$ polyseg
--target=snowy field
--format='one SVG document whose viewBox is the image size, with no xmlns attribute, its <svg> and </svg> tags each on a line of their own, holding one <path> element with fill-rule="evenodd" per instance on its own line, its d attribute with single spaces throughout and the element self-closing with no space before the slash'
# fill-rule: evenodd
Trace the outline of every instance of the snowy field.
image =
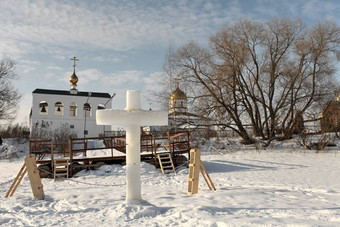
<svg viewBox="0 0 340 227">
<path fill-rule="evenodd" d="M 160 170 L 146 163 L 142 163 L 142 196 L 145 202 L 141 204 L 125 204 L 125 167 L 118 165 L 104 165 L 100 169 L 80 172 L 72 179 L 63 181 L 54 181 L 50 179 L 42 179 L 46 200 L 37 200 L 33 198 L 28 177 L 24 178 L 13 197 L 7 199 L 3 198 L 23 163 L 23 159 L 27 151 L 21 146 L 17 153 L 19 158 L 15 157 L 0 160 L 0 192 L 1 196 L 0 211 L 0 226 L 7 226 L 193 226 L 340 226 L 340 146 L 318 153 L 300 148 L 292 141 L 289 142 L 274 144 L 265 150 L 255 148 L 251 146 L 239 146 L 235 143 L 224 148 L 218 143 L 206 143 L 202 149 L 202 160 L 209 173 L 217 191 L 210 191 L 201 176 L 200 178 L 199 193 L 192 196 L 186 195 L 187 187 L 188 169 L 184 167 L 178 170 L 176 174 L 162 175 Z M 18 146 L 7 144 L 9 150 L 14 149 Z"/>
</svg>

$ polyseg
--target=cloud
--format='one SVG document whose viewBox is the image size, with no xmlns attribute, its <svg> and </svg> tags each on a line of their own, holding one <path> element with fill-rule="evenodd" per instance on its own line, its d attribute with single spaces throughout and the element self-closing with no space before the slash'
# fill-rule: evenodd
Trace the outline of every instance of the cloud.
<svg viewBox="0 0 340 227">
<path fill-rule="evenodd" d="M 302 8 L 302 13 L 308 17 L 314 19 L 319 18 L 319 20 L 326 19 L 333 20 L 338 14 L 340 6 L 339 3 L 337 3 L 330 1 L 326 1 L 308 0 L 310 1 L 306 1 Z"/>
<path fill-rule="evenodd" d="M 222 21 L 226 22 L 234 15 L 231 10 L 227 13 L 215 10 L 219 7 L 218 2 L 205 3 L 205 1 L 196 1 L 185 3 L 181 1 L 173 1 L 158 3 L 126 1 L 95 1 L 91 2 L 51 1 L 5 0 L 0 3 L 3 12 L 0 16 L 0 32 L 9 39 L 26 42 L 32 46 L 38 43 L 44 46 L 55 45 L 82 48 L 101 48 L 119 51 L 139 48 L 145 45 L 167 45 L 170 40 L 177 43 L 207 35 L 206 31 L 217 26 L 221 26 Z M 19 50 L 11 50 L 14 52 Z"/>
<path fill-rule="evenodd" d="M 64 70 L 62 67 L 58 66 L 50 65 L 52 66 L 46 66 L 46 69 L 56 71 L 54 70 L 59 71 Z"/>
<path fill-rule="evenodd" d="M 36 68 L 32 66 L 28 65 L 19 65 L 18 67 L 23 73 L 27 73 L 35 70 Z"/>
<path fill-rule="evenodd" d="M 122 61 L 122 59 L 118 57 L 110 56 L 96 56 L 92 58 L 94 59 L 93 60 L 97 61 L 98 62 L 102 62 L 117 63 Z"/>
<path fill-rule="evenodd" d="M 1 58 L 8 57 L 15 59 L 16 59 L 24 53 L 23 49 L 21 48 L 20 43 L 18 43 L 13 40 L 6 39 L 4 38 L 0 38 L 0 48 Z M 0 27 L 0 31 L 1 33 L 1 29 Z"/>
<path fill-rule="evenodd" d="M 13 124 L 20 123 L 18 124 L 24 123 L 28 125 L 29 116 L 31 108 L 32 102 L 32 94 L 30 93 L 25 93 L 24 95 L 23 93 L 21 100 L 19 104 L 19 107 L 17 112 L 17 116 L 13 123 L 15 123 Z"/>
<path fill-rule="evenodd" d="M 92 68 L 90 69 L 76 71 L 76 74 L 78 78 L 78 82 L 77 84 L 84 87 L 90 84 L 93 88 L 94 84 L 92 83 L 99 83 L 100 79 L 105 77 L 105 74 L 99 70 L 97 69 Z M 64 73 L 64 76 L 58 78 L 59 81 L 65 81 L 65 78 L 69 78 L 72 74 L 74 72 L 69 71 L 69 72 Z"/>
<path fill-rule="evenodd" d="M 102 83 L 108 84 L 115 88 L 125 87 L 125 89 L 135 89 L 135 87 L 139 87 L 141 82 L 143 82 L 142 79 L 143 74 L 144 76 L 144 72 L 140 71 L 132 70 L 125 70 L 127 71 L 122 71 L 105 76 L 100 79 Z"/>
<path fill-rule="evenodd" d="M 144 86 L 144 90 L 149 93 L 160 92 L 161 92 L 165 85 L 166 84 L 163 84 L 168 82 L 164 79 L 166 78 L 164 74 L 164 72 L 155 72 L 151 74 L 147 77 L 143 77 L 142 80 L 145 85 Z"/>
</svg>

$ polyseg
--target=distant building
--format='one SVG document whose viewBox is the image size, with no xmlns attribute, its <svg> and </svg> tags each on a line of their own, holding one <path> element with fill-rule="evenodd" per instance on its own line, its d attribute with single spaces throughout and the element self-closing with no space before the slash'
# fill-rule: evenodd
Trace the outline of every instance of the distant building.
<svg viewBox="0 0 340 227">
<path fill-rule="evenodd" d="M 200 121 L 202 124 L 202 117 L 199 116 L 195 114 L 188 111 L 188 106 L 187 95 L 180 89 L 178 83 L 175 91 L 172 92 L 169 99 L 169 125 L 168 127 L 169 131 L 177 131 L 184 130 L 197 129 Z M 203 124 L 200 125 L 204 125 L 204 122 Z"/>
<path fill-rule="evenodd" d="M 179 84 L 177 83 L 176 89 L 170 94 L 169 101 L 168 125 L 169 126 L 153 126 L 149 127 L 149 126 L 143 128 L 144 131 L 160 132 L 172 132 L 189 131 L 193 132 L 205 131 L 209 128 L 206 126 L 202 122 L 202 117 L 199 116 L 188 111 L 188 104 L 187 95 L 179 88 Z"/>
<path fill-rule="evenodd" d="M 60 90 L 36 89 L 32 92 L 33 100 L 30 116 L 30 123 L 31 133 L 33 128 L 38 126 L 49 127 L 53 131 L 59 128 L 63 125 L 69 127 L 72 132 L 76 133 L 78 137 L 97 137 L 105 131 L 111 131 L 111 126 L 96 125 L 96 120 L 95 111 L 98 109 L 103 109 L 107 108 L 111 109 L 112 105 L 111 100 L 111 95 L 107 93 L 83 91 L 76 90 L 78 79 L 75 73 L 75 62 L 74 65 L 74 71 L 70 78 L 71 86 L 71 90 Z M 78 59 L 73 58 L 74 62 Z"/>
<path fill-rule="evenodd" d="M 336 100 L 332 101 L 330 101 L 326 107 L 322 112 L 321 116 L 321 122 L 320 120 L 321 126 L 321 131 L 324 132 L 336 132 L 340 131 L 340 95 Z"/>
<path fill-rule="evenodd" d="M 171 93 L 169 100 L 169 129 L 174 131 L 186 124 L 188 123 L 188 112 L 187 97 L 185 93 L 179 88 L 178 83 L 176 89 L 176 90 Z"/>
</svg>

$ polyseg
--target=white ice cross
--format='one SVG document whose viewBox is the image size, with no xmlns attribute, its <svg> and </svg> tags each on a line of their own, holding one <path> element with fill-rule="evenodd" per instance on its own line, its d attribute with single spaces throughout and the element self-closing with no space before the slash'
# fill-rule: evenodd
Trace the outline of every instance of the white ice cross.
<svg viewBox="0 0 340 227">
<path fill-rule="evenodd" d="M 124 126 L 126 130 L 126 182 L 127 186 L 126 193 L 126 201 L 136 200 L 141 201 L 141 190 L 140 167 L 140 126 L 155 126 L 168 125 L 168 113 L 165 111 L 147 111 L 141 109 L 141 99 L 140 92 L 135 90 L 127 90 L 126 95 L 126 108 L 123 110 L 114 110 L 110 109 L 104 110 L 96 110 L 96 119 L 97 125 L 109 125 L 107 124 Z"/>
</svg>

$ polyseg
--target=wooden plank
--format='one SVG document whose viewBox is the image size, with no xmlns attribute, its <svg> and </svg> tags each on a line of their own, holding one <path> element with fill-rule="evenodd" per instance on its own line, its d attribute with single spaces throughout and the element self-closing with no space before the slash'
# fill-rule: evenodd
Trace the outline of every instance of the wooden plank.
<svg viewBox="0 0 340 227">
<path fill-rule="evenodd" d="M 205 174 L 201 168 L 200 167 L 200 171 L 204 179 L 210 190 L 212 190 L 212 189 L 205 175 Z"/>
<path fill-rule="evenodd" d="M 13 195 L 21 181 L 25 175 L 26 173 L 26 164 L 24 163 L 17 176 L 13 182 L 10 188 L 7 193 L 6 192 L 5 198 L 11 197 Z"/>
<path fill-rule="evenodd" d="M 43 188 L 39 174 L 39 171 L 37 167 L 35 157 L 32 155 L 28 155 L 30 156 L 26 156 L 25 161 L 26 166 L 28 175 L 30 180 L 32 190 L 34 198 L 42 199 L 43 200 L 45 198 Z"/>
<path fill-rule="evenodd" d="M 207 186 L 211 189 L 210 190 L 214 189 L 212 190 L 216 191 L 216 189 L 206 169 L 202 162 L 203 161 L 200 161 L 200 165 L 202 169 L 206 175 L 207 179 L 208 179 L 209 183 L 207 181 L 205 182 L 209 185 Z M 203 171 L 202 174 L 203 176 Z M 210 186 L 209 184 L 210 182 Z"/>
</svg>

